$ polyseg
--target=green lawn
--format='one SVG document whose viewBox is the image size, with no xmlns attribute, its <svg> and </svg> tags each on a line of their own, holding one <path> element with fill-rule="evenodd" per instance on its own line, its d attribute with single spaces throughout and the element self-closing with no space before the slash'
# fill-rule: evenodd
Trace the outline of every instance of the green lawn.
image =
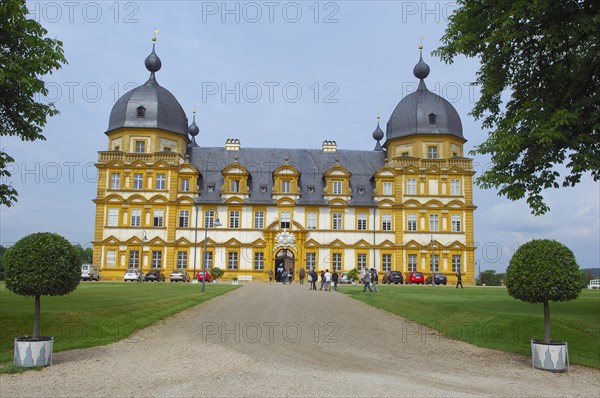
<svg viewBox="0 0 600 398">
<path fill-rule="evenodd" d="M 504 288 L 466 288 L 462 290 L 453 287 L 391 286 L 384 285 L 379 287 L 380 293 L 362 293 L 362 287 L 338 287 L 338 290 L 366 303 L 436 329 L 443 334 L 478 346 L 531 355 L 530 340 L 544 338 L 543 304 L 532 304 L 512 299 Z M 550 303 L 551 335 L 553 340 L 567 341 L 569 346 L 569 355 L 571 362 L 600 369 L 600 290 L 590 291 L 585 288 L 577 300 L 568 302 Z"/>
<path fill-rule="evenodd" d="M 74 292 L 66 296 L 50 297 L 43 296 L 41 303 L 42 318 L 41 323 L 41 334 L 55 337 L 54 352 L 71 349 L 91 347 L 111 343 L 122 339 L 134 332 L 166 317 L 230 291 L 238 286 L 208 284 L 203 294 L 199 284 L 168 283 L 124 283 L 86 282 L 80 284 Z M 4 283 L 0 283 L 0 363 L 13 360 L 13 338 L 32 333 L 33 325 L 34 299 L 17 295 L 7 290 Z"/>
</svg>

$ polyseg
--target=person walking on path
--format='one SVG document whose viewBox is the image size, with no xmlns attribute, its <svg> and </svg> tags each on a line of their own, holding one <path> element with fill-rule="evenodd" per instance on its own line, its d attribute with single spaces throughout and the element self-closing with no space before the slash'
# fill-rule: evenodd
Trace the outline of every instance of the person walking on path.
<svg viewBox="0 0 600 398">
<path fill-rule="evenodd" d="M 293 270 L 290 268 L 288 272 L 288 281 L 291 286 L 293 279 Z"/>
<path fill-rule="evenodd" d="M 311 276 L 311 290 L 317 290 L 316 287 L 317 278 L 318 278 L 316 271 L 313 269 L 310 274 Z"/>
<path fill-rule="evenodd" d="M 281 280 L 283 284 L 285 284 L 287 279 L 287 271 L 284 269 L 281 275 Z"/>
<path fill-rule="evenodd" d="M 328 269 L 327 269 L 324 275 L 325 283 L 325 290 L 328 291 L 332 291 L 330 290 L 331 282 L 331 278 L 332 276 Z"/>
<path fill-rule="evenodd" d="M 300 285 L 303 285 L 305 276 L 306 275 L 306 271 L 305 270 L 302 266 L 298 272 L 299 279 Z"/>
<path fill-rule="evenodd" d="M 335 270 L 334 271 L 332 275 L 332 279 L 334 290 L 337 291 L 337 285 L 339 277 L 339 276 Z"/>
<path fill-rule="evenodd" d="M 366 292 L 367 287 L 371 293 L 372 292 L 373 292 L 370 285 L 371 283 L 371 275 L 368 269 L 368 268 L 365 267 L 364 273 L 362 277 L 362 281 L 364 284 L 363 292 Z"/>
<path fill-rule="evenodd" d="M 371 268 L 371 272 L 370 270 L 371 276 L 371 281 L 372 287 L 374 292 L 378 292 L 377 288 L 378 278 L 378 274 L 375 268 Z"/>
<path fill-rule="evenodd" d="M 323 271 L 321 271 L 320 277 L 321 275 L 321 280 L 320 289 L 318 290 L 323 290 L 323 288 L 325 284 L 325 272 Z"/>
<path fill-rule="evenodd" d="M 269 284 L 272 284 L 273 282 L 273 271 L 271 270 L 268 271 Z"/>
<path fill-rule="evenodd" d="M 456 290 L 460 284 L 461 289 L 463 289 L 462 280 L 462 275 L 460 271 L 459 270 L 456 274 L 457 278 Z"/>
</svg>

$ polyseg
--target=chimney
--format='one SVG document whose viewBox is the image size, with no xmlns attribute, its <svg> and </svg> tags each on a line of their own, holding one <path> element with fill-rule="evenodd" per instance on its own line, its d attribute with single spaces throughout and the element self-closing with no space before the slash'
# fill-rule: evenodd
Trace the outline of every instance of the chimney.
<svg viewBox="0 0 600 398">
<path fill-rule="evenodd" d="M 238 139 L 227 139 L 225 145 L 225 149 L 231 151 L 239 151 L 240 149 L 240 140 Z"/>
<path fill-rule="evenodd" d="M 335 141 L 329 141 L 325 140 L 327 141 L 323 141 L 322 150 L 324 152 L 336 152 L 337 150 L 337 145 Z"/>
</svg>

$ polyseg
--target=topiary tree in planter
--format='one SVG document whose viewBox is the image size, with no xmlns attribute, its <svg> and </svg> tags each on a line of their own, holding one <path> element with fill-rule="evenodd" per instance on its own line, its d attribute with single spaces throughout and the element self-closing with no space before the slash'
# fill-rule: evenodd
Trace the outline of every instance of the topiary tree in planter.
<svg viewBox="0 0 600 398">
<path fill-rule="evenodd" d="M 557 241 L 544 239 L 531 241 L 519 247 L 511 259 L 506 274 L 506 284 L 509 295 L 517 299 L 533 303 L 543 303 L 545 330 L 543 343 L 550 345 L 555 343 L 560 344 L 565 343 L 553 342 L 550 335 L 550 318 L 549 301 L 567 301 L 576 299 L 581 291 L 579 267 L 571 250 Z M 556 368 L 550 359 L 549 351 L 545 352 L 545 362 L 534 354 L 534 366 L 543 369 L 557 371 L 564 371 Z M 542 343 L 533 340 L 531 344 Z"/>
<path fill-rule="evenodd" d="M 209 272 L 211 276 L 215 281 L 217 280 L 224 275 L 224 271 L 222 270 L 218 267 L 212 267 Z"/>
<path fill-rule="evenodd" d="M 81 275 L 81 263 L 76 249 L 63 237 L 54 233 L 34 233 L 21 239 L 5 253 L 4 261 L 6 288 L 19 295 L 35 297 L 35 309 L 33 334 L 31 338 L 26 337 L 18 340 L 25 341 L 33 341 L 44 340 L 40 338 L 41 295 L 52 296 L 65 295 L 75 290 L 79 283 Z"/>
</svg>

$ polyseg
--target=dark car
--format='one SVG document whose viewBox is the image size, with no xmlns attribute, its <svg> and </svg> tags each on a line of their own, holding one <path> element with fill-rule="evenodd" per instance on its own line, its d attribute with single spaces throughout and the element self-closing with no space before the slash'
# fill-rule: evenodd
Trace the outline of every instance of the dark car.
<svg viewBox="0 0 600 398">
<path fill-rule="evenodd" d="M 409 284 L 424 284 L 425 280 L 424 275 L 420 272 L 410 272 L 407 277 L 406 279 L 406 283 Z"/>
<path fill-rule="evenodd" d="M 404 280 L 403 276 L 401 272 L 394 271 L 390 271 L 385 277 L 386 283 L 391 284 L 391 283 L 398 284 L 403 284 Z"/>
<path fill-rule="evenodd" d="M 165 282 L 166 277 L 165 276 L 161 271 L 157 270 L 152 270 L 146 274 L 144 280 L 144 281 L 148 281 L 155 282 L 153 281 L 161 282 Z"/>
<path fill-rule="evenodd" d="M 435 273 L 434 276 L 434 281 L 436 285 L 442 285 L 440 284 L 447 285 L 447 278 L 445 274 Z M 426 284 L 431 284 L 431 276 L 429 276 L 426 281 Z"/>
</svg>

